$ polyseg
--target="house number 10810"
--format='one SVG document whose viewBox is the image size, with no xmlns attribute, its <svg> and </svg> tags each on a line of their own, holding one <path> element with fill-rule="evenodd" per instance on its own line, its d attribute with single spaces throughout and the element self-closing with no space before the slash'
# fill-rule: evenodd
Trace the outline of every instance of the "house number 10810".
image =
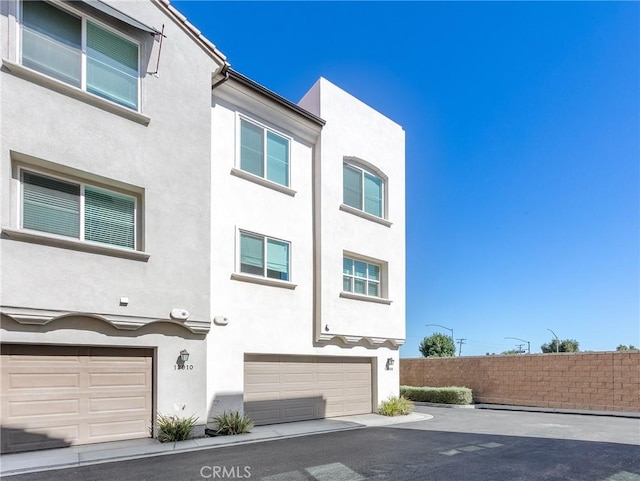
<svg viewBox="0 0 640 481">
<path fill-rule="evenodd" d="M 174 370 L 193 370 L 193 368 L 194 366 L 190 364 L 190 365 L 185 364 L 181 365 L 175 364 L 174 366 Z"/>
</svg>

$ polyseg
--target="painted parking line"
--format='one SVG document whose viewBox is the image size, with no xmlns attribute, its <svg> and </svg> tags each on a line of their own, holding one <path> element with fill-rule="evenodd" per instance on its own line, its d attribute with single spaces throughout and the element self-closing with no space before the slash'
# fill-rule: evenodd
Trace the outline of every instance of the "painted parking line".
<svg viewBox="0 0 640 481">
<path fill-rule="evenodd" d="M 492 443 L 485 443 L 477 445 L 480 446 L 484 448 L 494 448 L 503 446 L 503 444 L 494 442 L 490 442 Z"/>
<path fill-rule="evenodd" d="M 450 456 L 451 456 L 455 455 L 460 454 L 461 451 L 455 450 L 457 449 L 453 449 L 448 451 L 438 453 L 440 454 Z"/>
<path fill-rule="evenodd" d="M 442 455 L 451 456 L 459 454 L 463 452 L 470 452 L 479 451 L 485 449 L 490 449 L 499 447 L 504 445 L 500 443 L 491 442 L 493 443 L 485 443 L 476 445 L 472 445 L 461 447 L 438 453 Z M 625 479 L 620 481 L 626 481 Z M 617 480 L 611 480 L 614 481 L 619 481 Z"/>
<path fill-rule="evenodd" d="M 299 471 L 292 471 L 284 473 L 269 476 L 261 478 L 261 481 L 308 481 L 308 477 Z"/>
<path fill-rule="evenodd" d="M 640 481 L 640 474 L 637 474 L 624 471 L 615 474 L 602 481 Z"/>
<path fill-rule="evenodd" d="M 470 452 L 479 451 L 484 449 L 486 449 L 477 445 L 469 445 L 471 446 L 467 446 L 459 448 L 458 449 L 458 450 L 466 452 Z"/>
<path fill-rule="evenodd" d="M 357 481 L 364 480 L 364 477 L 341 463 L 333 463 L 324 465 L 306 468 L 306 471 L 318 481 Z"/>
</svg>

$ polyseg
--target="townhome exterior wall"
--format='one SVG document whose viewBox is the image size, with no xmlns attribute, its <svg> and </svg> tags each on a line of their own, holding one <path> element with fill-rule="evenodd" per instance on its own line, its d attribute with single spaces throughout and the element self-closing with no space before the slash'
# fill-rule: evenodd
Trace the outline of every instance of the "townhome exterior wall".
<svg viewBox="0 0 640 481">
<path fill-rule="evenodd" d="M 316 281 L 315 342 L 357 345 L 377 358 L 377 402 L 398 394 L 398 370 L 386 368 L 386 360 L 390 357 L 398 364 L 398 348 L 405 340 L 405 187 L 404 132 L 399 125 L 322 77 L 301 100 L 299 105 L 327 120 L 319 144 L 319 160 L 316 164 L 314 173 L 316 186 L 314 209 L 316 221 L 317 276 Z M 385 177 L 385 224 L 343 210 L 343 161 L 355 159 L 362 165 L 378 169 Z M 384 263 L 387 268 L 382 277 L 384 297 L 388 304 L 341 297 L 342 285 L 342 263 L 345 252 Z"/>
<path fill-rule="evenodd" d="M 214 325 L 208 339 L 208 390 L 209 418 L 225 410 L 243 410 L 244 357 L 246 353 L 276 353 L 299 354 L 310 352 L 311 327 L 309 322 L 313 304 L 312 184 L 313 144 L 320 131 L 319 126 L 301 123 L 297 116 L 272 102 L 265 105 L 256 95 L 232 80 L 213 90 L 212 115 L 211 180 L 212 186 L 211 261 L 212 275 L 211 292 L 212 306 L 211 317 L 221 316 L 228 319 L 228 325 Z M 240 169 L 238 154 L 240 115 L 290 138 L 290 187 L 296 192 L 293 196 L 231 174 L 232 169 Z M 232 279 L 238 272 L 239 229 L 291 242 L 291 289 Z"/>
<path fill-rule="evenodd" d="M 165 27 L 159 74 L 155 75 L 161 37 L 134 33 L 142 42 L 141 114 L 149 121 L 131 119 L 61 92 L 46 80 L 31 81 L 8 72 L 7 62 L 0 77 L 1 122 L 0 137 L 0 193 L 2 237 L 0 244 L 2 343 L 154 347 L 156 351 L 156 412 L 172 413 L 180 405 L 183 414 L 206 418 L 205 387 L 200 380 L 206 368 L 206 345 L 203 340 L 209 325 L 211 188 L 210 183 L 210 90 L 212 76 L 222 65 L 185 33 L 184 27 L 161 6 L 146 2 L 114 2 L 119 10 L 157 28 Z M 142 250 L 150 255 L 145 259 L 57 247 L 44 240 L 29 242 L 15 239 L 11 232 L 19 229 L 19 183 L 16 173 L 17 161 L 36 168 L 130 189 L 141 197 L 143 243 Z M 17 2 L 1 2 L 2 60 L 19 64 L 16 23 Z M 186 309 L 197 327 L 194 332 L 168 316 L 172 308 Z M 174 370 L 181 349 L 189 350 L 195 370 L 187 372 Z M 17 323 L 14 314 L 27 313 L 32 316 L 45 311 L 46 325 Z M 112 326 L 101 318 L 122 318 L 135 324 L 137 329 Z M 128 306 L 120 305 L 120 297 L 128 297 Z M 116 24 L 130 34 L 132 29 Z"/>
<path fill-rule="evenodd" d="M 256 354 L 368 358 L 374 371 L 372 391 L 373 406 L 398 390 L 398 373 L 385 367 L 388 358 L 397 359 L 397 346 L 404 338 L 404 218 L 404 167 L 390 169 L 388 174 L 398 176 L 392 216 L 398 220 L 397 235 L 383 239 L 373 250 L 367 251 L 368 241 L 359 231 L 361 219 L 354 216 L 335 228 L 335 219 L 321 220 L 317 204 L 324 188 L 337 192 L 329 201 L 337 211 L 342 201 L 342 156 L 334 169 L 321 178 L 317 173 L 327 161 L 324 148 L 344 154 L 348 145 L 340 135 L 325 137 L 328 126 L 335 132 L 343 128 L 339 118 L 344 112 L 333 114 L 322 129 L 274 101 L 268 102 L 258 94 L 232 80 L 214 89 L 212 107 L 212 206 L 212 317 L 227 318 L 228 325 L 214 325 L 208 340 L 208 402 L 210 406 L 209 423 L 215 415 L 227 410 L 243 409 L 244 363 L 248 354 Z M 388 276 L 396 283 L 393 289 L 397 302 L 394 306 L 346 300 L 355 303 L 336 314 L 332 303 L 320 305 L 320 293 L 326 288 L 317 274 L 327 252 L 332 252 L 331 268 L 326 267 L 327 276 L 333 277 L 331 293 L 337 297 L 341 280 L 343 248 L 389 259 L 389 244 L 398 248 L 392 260 L 397 263 Z M 238 168 L 239 116 L 243 116 L 291 139 L 291 188 L 294 196 L 229 173 Z M 232 279 L 238 271 L 238 229 L 255 232 L 291 242 L 291 289 Z M 321 340 L 317 334 L 319 324 L 338 322 L 336 317 L 350 317 L 350 333 L 359 336 L 356 342 L 341 339 Z M 360 130 L 368 131 L 372 116 L 386 128 L 392 123 L 371 108 L 362 109 Z M 404 162 L 403 132 L 394 124 L 395 129 L 392 149 L 399 164 Z M 331 85 L 332 102 L 345 102 L 360 109 L 362 104 L 345 92 Z M 320 249 L 321 240 L 336 236 L 334 250 Z M 381 132 L 371 131 L 360 142 L 365 144 Z M 318 116 L 325 113 L 309 108 L 303 100 L 300 105 Z M 377 345 L 362 339 L 368 336 L 375 337 Z M 364 134 L 346 131 L 346 137 Z M 314 95 L 315 86 L 308 95 Z"/>
<path fill-rule="evenodd" d="M 372 368 L 371 407 L 398 391 L 398 371 L 387 360 L 398 361 L 398 348 L 404 340 L 404 133 L 399 126 L 323 79 L 312 88 L 299 107 L 235 76 L 219 84 L 227 68 L 222 57 L 165 2 L 112 2 L 122 13 L 163 31 L 162 49 L 159 39 L 90 9 L 84 4 L 56 3 L 72 10 L 78 8 L 141 42 L 140 112 L 133 112 L 64 85 L 20 65 L 18 0 L 0 3 L 2 73 L 0 77 L 0 303 L 2 345 L 38 345 L 151 349 L 153 353 L 153 414 L 197 415 L 201 429 L 223 410 L 243 410 L 245 364 L 249 355 L 274 355 L 319 360 L 356 358 Z M 138 197 L 140 232 L 135 252 L 92 244 L 24 230 L 20 220 L 21 190 L 19 169 L 23 168 L 122 190 Z M 254 178 L 239 169 L 239 118 L 249 119 L 290 139 L 290 186 L 284 189 Z M 388 226 L 339 210 L 342 200 L 342 158 L 350 154 L 373 164 L 388 176 Z M 240 229 L 291 242 L 290 281 L 266 282 L 238 273 Z M 385 263 L 383 302 L 340 298 L 343 252 L 353 252 Z M 180 351 L 189 351 L 188 369 L 180 369 Z M 169 315 L 176 308 L 188 311 L 186 320 Z M 330 125 L 324 136 L 324 121 L 315 115 L 328 117 Z M 305 107 L 315 95 L 319 103 Z"/>
</svg>

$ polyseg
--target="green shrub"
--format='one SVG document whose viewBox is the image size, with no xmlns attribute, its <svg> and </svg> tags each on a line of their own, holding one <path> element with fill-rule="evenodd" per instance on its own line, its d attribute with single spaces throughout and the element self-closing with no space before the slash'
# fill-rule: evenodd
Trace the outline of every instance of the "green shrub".
<svg viewBox="0 0 640 481">
<path fill-rule="evenodd" d="M 379 414 L 387 416 L 405 415 L 410 413 L 413 409 L 413 403 L 409 400 L 402 396 L 398 397 L 394 396 L 390 396 L 388 400 L 381 402 L 378 411 Z"/>
<path fill-rule="evenodd" d="M 401 395 L 413 401 L 420 402 L 426 402 L 446 404 L 450 404 L 465 405 L 472 404 L 473 400 L 471 389 L 464 387 L 457 387 L 453 386 L 447 387 L 425 387 L 401 386 L 400 391 Z"/>
<path fill-rule="evenodd" d="M 160 442 L 170 442 L 181 441 L 189 439 L 191 432 L 199 417 L 193 416 L 186 418 L 181 418 L 176 415 L 170 416 L 159 414 L 158 417 L 158 435 L 157 437 Z"/>
<path fill-rule="evenodd" d="M 252 432 L 251 431 L 254 425 L 252 420 L 244 414 L 240 414 L 238 411 L 234 411 L 226 412 L 214 417 L 214 422 L 217 423 L 217 428 L 215 431 L 215 435 L 233 435 Z"/>
</svg>

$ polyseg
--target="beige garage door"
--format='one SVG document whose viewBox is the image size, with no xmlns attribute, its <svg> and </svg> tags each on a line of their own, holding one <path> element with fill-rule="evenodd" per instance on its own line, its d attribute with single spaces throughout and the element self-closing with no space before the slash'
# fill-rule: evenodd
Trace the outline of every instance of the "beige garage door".
<svg viewBox="0 0 640 481">
<path fill-rule="evenodd" d="M 149 437 L 150 433 L 152 406 L 152 350 L 85 347 L 2 345 L 2 383 L 1 398 L 2 452 L 13 452 L 80 444 Z"/>
<path fill-rule="evenodd" d="M 245 356 L 244 390 L 245 412 L 258 425 L 366 413 L 370 413 L 372 408 L 372 367 L 371 360 L 367 358 L 359 358 L 307 356 L 249 355 Z"/>
</svg>

